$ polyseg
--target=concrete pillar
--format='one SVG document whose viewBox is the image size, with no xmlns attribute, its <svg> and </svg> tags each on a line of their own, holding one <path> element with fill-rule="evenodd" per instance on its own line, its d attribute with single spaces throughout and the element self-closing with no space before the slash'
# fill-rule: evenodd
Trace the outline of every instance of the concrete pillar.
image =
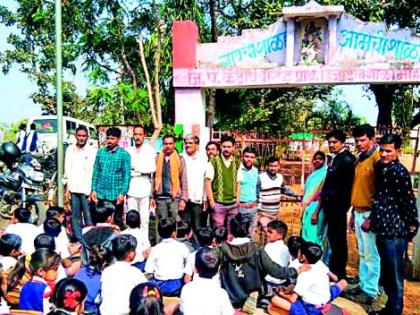
<svg viewBox="0 0 420 315">
<path fill-rule="evenodd" d="M 294 18 L 288 18 L 287 21 L 287 28 L 286 49 L 286 66 L 293 66 L 294 62 L 294 45 L 295 27 L 295 23 Z"/>
<path fill-rule="evenodd" d="M 335 16 L 330 16 L 328 22 L 328 31 L 329 35 L 328 46 L 328 53 L 327 57 L 326 64 L 330 65 L 334 64 L 336 50 L 337 48 L 337 17 Z"/>
</svg>

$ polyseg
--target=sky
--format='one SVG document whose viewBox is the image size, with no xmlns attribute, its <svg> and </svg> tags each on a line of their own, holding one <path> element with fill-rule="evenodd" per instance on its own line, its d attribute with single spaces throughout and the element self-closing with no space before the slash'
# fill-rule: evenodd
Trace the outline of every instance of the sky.
<svg viewBox="0 0 420 315">
<path fill-rule="evenodd" d="M 34 104 L 29 96 L 36 91 L 36 84 L 30 81 L 25 74 L 19 72 L 16 65 L 6 76 L 0 70 L 0 124 L 4 123 L 9 124 L 14 123 L 34 115 L 41 115 L 41 110 L 40 105 Z M 348 102 L 355 115 L 366 118 L 368 123 L 375 125 L 377 113 L 377 108 L 373 99 L 368 99 L 362 85 L 343 85 L 337 87 L 343 91 L 343 99 Z M 84 95 L 88 86 L 88 81 L 84 75 L 80 72 L 75 76 L 66 74 L 64 79 L 73 81 L 78 89 L 80 95 Z M 16 31 L 16 29 L 6 28 L 2 24 L 0 27 L 0 53 L 11 47 L 7 43 L 7 37 L 10 31 Z M 14 2 L 11 1 L 7 3 L 14 7 Z"/>
</svg>

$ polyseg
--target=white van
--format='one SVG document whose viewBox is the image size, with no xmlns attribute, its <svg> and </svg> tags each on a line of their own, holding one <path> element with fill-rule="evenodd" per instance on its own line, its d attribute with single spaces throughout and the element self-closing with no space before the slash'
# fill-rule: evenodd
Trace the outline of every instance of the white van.
<svg viewBox="0 0 420 315">
<path fill-rule="evenodd" d="M 39 147 L 45 152 L 57 147 L 57 115 L 47 115 L 45 116 L 35 116 L 31 117 L 28 121 L 27 127 L 27 131 L 29 131 L 31 123 L 35 123 L 39 141 Z M 89 139 L 88 144 L 92 145 L 93 147 L 98 148 L 98 139 L 97 132 L 95 126 L 91 124 L 81 120 L 70 117 L 63 116 L 63 139 L 64 143 L 71 144 L 76 143 L 75 133 L 76 129 L 80 126 L 85 126 L 89 133 Z"/>
</svg>

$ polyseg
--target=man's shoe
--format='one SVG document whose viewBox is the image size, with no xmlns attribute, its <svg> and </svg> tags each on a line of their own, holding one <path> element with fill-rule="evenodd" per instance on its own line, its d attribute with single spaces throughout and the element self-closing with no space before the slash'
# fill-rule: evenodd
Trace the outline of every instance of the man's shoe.
<svg viewBox="0 0 420 315">
<path fill-rule="evenodd" d="M 367 305 L 371 305 L 373 303 L 374 299 L 374 298 L 370 296 L 363 291 L 362 291 L 357 295 L 351 295 L 347 297 L 350 300 L 354 302 Z"/>
</svg>

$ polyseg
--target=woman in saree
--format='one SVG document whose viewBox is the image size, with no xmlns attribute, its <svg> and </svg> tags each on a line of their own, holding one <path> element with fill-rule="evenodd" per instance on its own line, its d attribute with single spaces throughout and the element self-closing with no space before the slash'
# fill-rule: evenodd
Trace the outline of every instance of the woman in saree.
<svg viewBox="0 0 420 315">
<path fill-rule="evenodd" d="M 322 151 L 317 151 L 312 158 L 312 164 L 314 169 L 311 175 L 307 179 L 305 185 L 304 193 L 302 201 L 302 211 L 303 209 L 301 236 L 304 240 L 318 244 L 323 248 L 325 248 L 326 231 L 325 216 L 320 203 L 320 197 L 322 189 L 327 172 L 326 155 Z"/>
</svg>

